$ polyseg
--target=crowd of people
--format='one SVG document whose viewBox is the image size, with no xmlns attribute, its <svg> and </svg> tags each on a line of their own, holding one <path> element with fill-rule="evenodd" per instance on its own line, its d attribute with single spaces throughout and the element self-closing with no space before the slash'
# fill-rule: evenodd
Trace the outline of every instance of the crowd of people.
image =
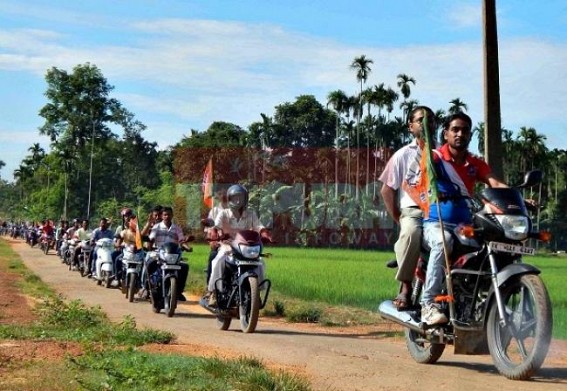
<svg viewBox="0 0 567 391">
<path fill-rule="evenodd" d="M 144 250 L 145 260 L 138 297 L 146 300 L 149 296 L 148 278 L 158 268 L 156 252 L 168 243 L 182 245 L 191 240 L 192 235 L 185 235 L 181 227 L 173 222 L 174 213 L 172 207 L 156 205 L 150 212 L 143 226 L 138 227 L 138 219 L 131 208 L 123 208 L 120 212 L 120 221 L 114 228 L 109 219 L 105 217 L 99 219 L 97 228 L 91 231 L 88 219 L 61 220 L 57 226 L 50 220 L 23 223 L 5 222 L 0 223 L 1 233 L 23 238 L 32 246 L 44 240 L 49 242 L 54 250 L 69 266 L 71 270 L 77 270 L 80 266 L 80 256 L 88 256 L 88 269 L 84 274 L 96 281 L 101 278 L 97 265 L 98 242 L 102 239 L 113 240 L 114 249 L 112 253 L 113 275 L 113 286 L 119 286 L 122 279 L 122 255 L 125 248 L 129 248 L 136 252 Z M 216 201 L 207 218 L 202 221 L 206 238 L 211 248 L 207 264 L 206 282 L 208 287 L 205 295 L 210 306 L 216 306 L 214 283 L 223 277 L 224 263 L 230 248 L 226 243 L 233 237 L 237 230 L 250 229 L 259 231 L 264 239 L 271 241 L 268 230 L 264 227 L 253 210 L 248 208 L 248 190 L 243 185 L 234 185 L 229 187 L 218 188 L 214 197 Z M 189 268 L 187 262 L 179 262 L 180 268 L 178 275 L 178 301 L 187 301 L 183 293 L 188 278 Z M 264 270 L 263 263 L 257 272 L 263 281 Z"/>
</svg>

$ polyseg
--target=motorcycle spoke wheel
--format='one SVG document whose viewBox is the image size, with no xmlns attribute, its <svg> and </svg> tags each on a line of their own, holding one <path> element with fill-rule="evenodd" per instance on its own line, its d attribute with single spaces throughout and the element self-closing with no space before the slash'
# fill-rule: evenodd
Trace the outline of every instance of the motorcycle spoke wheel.
<svg viewBox="0 0 567 391">
<path fill-rule="evenodd" d="M 136 274 L 132 273 L 130 274 L 129 274 L 127 278 L 128 286 L 127 297 L 129 302 L 133 302 L 134 300 L 136 288 L 136 283 L 137 277 L 136 279 Z"/>
<path fill-rule="evenodd" d="M 432 364 L 438 361 L 438 360 L 442 355 L 446 345 L 444 344 L 434 344 L 429 341 L 422 335 L 410 329 L 405 329 L 406 345 L 411 356 L 417 363 L 426 364 Z"/>
<path fill-rule="evenodd" d="M 552 332 L 552 309 L 548 293 L 541 279 L 536 275 L 524 275 L 507 285 L 501 292 L 504 306 L 505 320 L 505 325 L 501 324 L 496 303 L 491 307 L 487 323 L 487 337 L 489 349 L 495 365 L 500 373 L 509 379 L 518 380 L 527 380 L 541 367 L 548 351 Z"/>
<path fill-rule="evenodd" d="M 230 326 L 232 318 L 232 317 L 229 316 L 217 315 L 216 318 L 217 327 L 221 330 L 228 330 Z"/>
<path fill-rule="evenodd" d="M 241 301 L 239 307 L 239 313 L 241 326 L 241 330 L 245 333 L 253 333 L 256 328 L 259 316 L 260 301 L 259 294 L 257 277 L 248 277 L 248 278 L 241 288 Z"/>
<path fill-rule="evenodd" d="M 174 277 L 170 277 L 168 287 L 166 287 L 166 292 L 167 311 L 166 313 L 168 317 L 172 317 L 175 312 L 177 304 L 177 279 Z"/>
</svg>

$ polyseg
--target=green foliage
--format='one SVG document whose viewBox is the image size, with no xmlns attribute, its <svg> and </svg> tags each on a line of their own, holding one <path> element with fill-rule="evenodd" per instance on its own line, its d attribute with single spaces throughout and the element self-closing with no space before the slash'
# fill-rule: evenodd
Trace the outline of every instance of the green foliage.
<svg viewBox="0 0 567 391">
<path fill-rule="evenodd" d="M 75 341 L 85 343 L 103 343 L 107 345 L 129 345 L 138 346 L 149 343 L 169 343 L 173 338 L 172 333 L 151 329 L 137 330 L 136 323 L 132 317 L 126 316 L 118 326 L 111 323 L 98 306 L 89 308 L 77 300 L 66 302 L 60 297 L 53 296 L 45 299 L 38 309 L 39 322 L 24 327 L 20 326 L 0 326 L 0 337 L 20 339 L 51 339 L 67 341 Z"/>
<path fill-rule="evenodd" d="M 79 382 L 84 389 L 92 390 L 99 389 L 126 390 L 147 390 L 151 389 L 168 390 L 275 390 L 306 391 L 311 389 L 300 379 L 281 372 L 272 373 L 266 370 L 261 362 L 256 359 L 243 357 L 235 360 L 226 360 L 218 358 L 211 358 L 207 359 L 173 355 L 152 355 L 131 349 L 124 351 L 113 351 L 91 352 L 80 357 L 68 359 L 69 367 L 81 375 Z"/>
</svg>

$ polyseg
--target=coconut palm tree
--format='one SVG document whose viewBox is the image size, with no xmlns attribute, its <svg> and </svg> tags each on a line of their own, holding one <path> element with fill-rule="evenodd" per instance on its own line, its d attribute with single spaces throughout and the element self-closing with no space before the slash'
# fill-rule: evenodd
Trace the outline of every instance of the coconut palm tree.
<svg viewBox="0 0 567 391">
<path fill-rule="evenodd" d="M 359 110 L 357 118 L 357 149 L 355 191 L 355 199 L 358 199 L 360 166 L 359 163 L 360 139 L 360 118 L 362 111 L 362 97 L 363 85 L 365 84 L 369 74 L 371 70 L 370 64 L 373 64 L 373 60 L 369 59 L 364 55 L 359 56 L 361 57 L 356 57 L 351 64 L 350 68 L 356 71 L 356 77 L 360 84 L 359 106 Z"/>
<path fill-rule="evenodd" d="M 330 92 L 327 97 L 327 108 L 330 104 L 332 106 L 336 114 L 336 126 L 335 149 L 335 197 L 338 197 L 338 187 L 339 183 L 338 176 L 338 161 L 339 139 L 339 133 L 340 127 L 341 115 L 344 111 L 347 103 L 348 98 L 344 91 L 338 90 Z"/>
<path fill-rule="evenodd" d="M 460 98 L 455 98 L 449 102 L 451 105 L 448 110 L 449 115 L 450 114 L 454 114 L 460 112 L 465 112 L 469 109 L 468 108 L 467 104 L 460 100 Z"/>
<path fill-rule="evenodd" d="M 397 84 L 403 97 L 404 97 L 404 102 L 407 101 L 411 93 L 411 84 L 415 85 L 416 83 L 415 79 L 412 77 L 405 74 L 398 74 L 397 76 L 398 80 Z M 409 111 L 404 111 L 403 116 L 404 120 L 405 120 Z M 401 104 L 399 108 L 402 108 Z"/>
<path fill-rule="evenodd" d="M 0 160 L 0 171 L 4 166 L 5 168 L 5 164 L 6 165 L 4 161 Z"/>
</svg>

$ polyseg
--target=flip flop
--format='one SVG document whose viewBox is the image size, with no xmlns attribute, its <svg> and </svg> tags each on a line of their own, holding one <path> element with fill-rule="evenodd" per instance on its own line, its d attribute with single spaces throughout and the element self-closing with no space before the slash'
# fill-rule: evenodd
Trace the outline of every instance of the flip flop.
<svg viewBox="0 0 567 391">
<path fill-rule="evenodd" d="M 407 294 L 404 294 L 400 293 L 393 301 L 394 306 L 399 310 L 399 311 L 404 310 L 410 307 L 410 299 Z"/>
</svg>

